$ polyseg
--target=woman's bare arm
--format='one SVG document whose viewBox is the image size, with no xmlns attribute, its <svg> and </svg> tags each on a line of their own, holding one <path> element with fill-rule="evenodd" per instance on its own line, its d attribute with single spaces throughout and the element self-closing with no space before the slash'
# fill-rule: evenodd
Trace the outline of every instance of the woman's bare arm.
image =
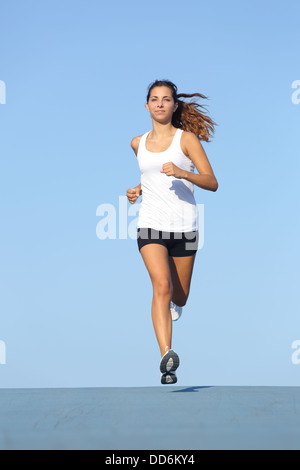
<svg viewBox="0 0 300 470">
<path fill-rule="evenodd" d="M 162 172 L 170 176 L 174 176 L 178 178 L 183 178 L 201 188 L 212 191 L 216 191 L 218 188 L 218 183 L 208 159 L 204 150 L 198 138 L 192 133 L 188 132 L 184 132 L 182 136 L 181 143 L 182 150 L 193 162 L 198 172 L 198 174 L 184 170 L 179 168 L 171 162 L 164 164 Z"/>
</svg>

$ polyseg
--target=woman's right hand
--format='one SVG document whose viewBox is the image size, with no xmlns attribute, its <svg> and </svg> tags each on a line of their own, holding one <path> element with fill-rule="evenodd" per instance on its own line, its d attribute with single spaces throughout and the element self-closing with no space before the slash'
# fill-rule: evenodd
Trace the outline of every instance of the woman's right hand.
<svg viewBox="0 0 300 470">
<path fill-rule="evenodd" d="M 126 197 L 127 195 L 128 201 L 132 204 L 134 204 L 137 200 L 141 193 L 141 187 L 140 185 L 136 186 L 138 187 L 127 189 Z"/>
</svg>

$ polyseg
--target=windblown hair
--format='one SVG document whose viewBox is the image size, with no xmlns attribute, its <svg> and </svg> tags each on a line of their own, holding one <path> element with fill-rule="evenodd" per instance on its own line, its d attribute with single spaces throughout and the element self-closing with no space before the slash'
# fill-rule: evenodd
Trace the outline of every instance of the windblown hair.
<svg viewBox="0 0 300 470">
<path fill-rule="evenodd" d="M 199 93 L 187 94 L 183 93 L 177 94 L 177 86 L 168 80 L 156 80 L 148 86 L 147 103 L 149 100 L 151 91 L 154 87 L 161 86 L 165 86 L 171 89 L 174 103 L 178 103 L 178 109 L 173 113 L 172 124 L 174 127 L 183 129 L 185 131 L 194 133 L 199 139 L 209 142 L 214 133 L 214 127 L 216 124 L 208 115 L 205 106 L 200 104 L 195 101 L 184 101 L 178 98 L 193 98 L 195 97 L 203 99 L 208 99 L 207 97 Z"/>
</svg>

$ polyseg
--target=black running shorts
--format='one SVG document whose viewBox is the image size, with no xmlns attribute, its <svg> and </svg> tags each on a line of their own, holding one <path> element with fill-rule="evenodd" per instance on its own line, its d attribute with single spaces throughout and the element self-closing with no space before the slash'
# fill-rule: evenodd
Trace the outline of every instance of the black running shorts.
<svg viewBox="0 0 300 470">
<path fill-rule="evenodd" d="M 137 233 L 137 240 L 139 251 L 144 246 L 150 244 L 159 244 L 164 246 L 167 248 L 169 256 L 180 257 L 189 256 L 193 255 L 197 252 L 198 246 L 198 241 L 199 235 L 198 231 L 186 232 L 171 232 L 159 231 L 149 228 L 138 228 Z"/>
</svg>

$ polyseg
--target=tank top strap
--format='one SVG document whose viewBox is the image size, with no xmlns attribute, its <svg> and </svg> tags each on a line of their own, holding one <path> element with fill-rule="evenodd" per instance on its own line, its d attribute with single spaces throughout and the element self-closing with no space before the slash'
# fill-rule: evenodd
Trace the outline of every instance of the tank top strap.
<svg viewBox="0 0 300 470">
<path fill-rule="evenodd" d="M 181 138 L 183 131 L 182 129 L 178 128 L 175 134 L 173 139 L 172 146 L 178 150 L 180 151 L 181 150 L 180 141 L 181 143 Z"/>
<path fill-rule="evenodd" d="M 137 157 L 141 156 L 140 155 L 145 153 L 146 147 L 146 139 L 150 131 L 149 131 L 142 135 L 139 143 Z"/>
<path fill-rule="evenodd" d="M 150 131 L 146 132 L 146 133 L 142 135 L 140 143 L 141 143 L 141 148 L 142 146 L 143 150 L 146 150 L 146 140 L 148 136 L 151 131 Z"/>
</svg>

